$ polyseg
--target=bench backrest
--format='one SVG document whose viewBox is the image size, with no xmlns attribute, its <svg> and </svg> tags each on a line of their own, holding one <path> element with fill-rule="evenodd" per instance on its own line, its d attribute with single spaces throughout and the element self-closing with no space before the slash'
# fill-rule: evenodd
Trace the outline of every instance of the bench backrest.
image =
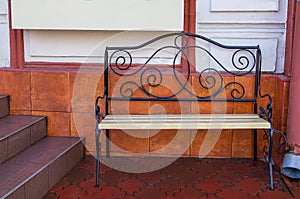
<svg viewBox="0 0 300 199">
<path fill-rule="evenodd" d="M 182 32 L 178 33 L 172 33 L 160 36 L 140 45 L 127 47 L 107 47 L 105 52 L 104 93 L 106 98 L 106 102 L 113 100 L 152 101 L 223 101 L 246 102 L 252 102 L 256 103 L 259 90 L 261 70 L 261 51 L 259 46 L 240 46 L 224 45 L 203 36 L 195 34 Z M 239 81 L 241 76 L 250 76 L 254 81 L 250 84 L 244 81 Z M 198 72 L 193 71 L 195 67 Z"/>
</svg>

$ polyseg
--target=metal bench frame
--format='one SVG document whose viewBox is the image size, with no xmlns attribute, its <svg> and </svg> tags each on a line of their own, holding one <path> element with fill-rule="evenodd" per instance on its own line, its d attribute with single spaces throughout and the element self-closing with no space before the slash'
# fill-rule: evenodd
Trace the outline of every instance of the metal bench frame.
<svg viewBox="0 0 300 199">
<path fill-rule="evenodd" d="M 277 132 L 273 128 L 271 119 L 272 117 L 272 100 L 270 94 L 262 94 L 260 87 L 262 56 L 260 46 L 234 46 L 224 45 L 203 36 L 195 34 L 183 32 L 178 33 L 172 33 L 160 36 L 138 46 L 122 47 L 107 47 L 105 51 L 104 64 L 104 92 L 103 96 L 98 96 L 95 104 L 96 122 L 96 154 L 97 158 L 96 171 L 96 186 L 99 186 L 99 179 L 101 152 L 101 143 L 99 140 L 101 132 L 105 133 L 109 140 L 109 129 L 130 129 L 135 128 L 162 129 L 159 120 L 151 121 L 147 118 L 157 118 L 157 115 L 129 115 L 125 116 L 109 115 L 109 103 L 114 100 L 123 101 L 208 101 L 212 103 L 216 101 L 220 102 L 249 102 L 253 103 L 253 114 L 228 114 L 221 118 L 224 125 L 218 125 L 218 120 L 211 118 L 218 118 L 218 114 L 206 115 L 211 120 L 203 120 L 202 114 L 197 114 L 190 116 L 178 116 L 176 121 L 162 128 L 165 129 L 204 129 L 208 128 L 207 123 L 216 123 L 209 128 L 224 129 L 253 129 L 254 138 L 253 143 L 254 160 L 257 160 L 257 129 L 264 129 L 264 138 L 268 144 L 263 148 L 264 156 L 269 168 L 270 189 L 274 189 L 273 182 L 272 167 L 273 161 L 272 157 L 273 141 L 273 134 Z M 182 87 L 174 94 L 167 96 L 159 95 L 152 93 L 147 88 L 155 88 L 160 86 L 163 80 L 164 73 L 161 64 L 151 64 L 151 61 L 161 52 L 170 49 L 175 52 L 173 62 L 169 67 L 174 73 L 174 77 Z M 204 96 L 198 95 L 187 87 L 188 82 L 191 77 L 191 66 L 194 58 L 190 55 L 199 50 L 209 58 L 214 67 L 208 67 L 198 73 L 199 77 L 199 85 L 204 89 L 218 88 L 208 95 Z M 235 76 L 244 76 L 250 74 L 254 74 L 255 78 L 255 86 L 252 98 L 246 98 L 245 93 L 246 87 L 239 82 L 233 81 L 225 84 L 223 81 L 223 74 L 227 74 Z M 134 63 L 134 57 L 132 52 L 157 44 L 163 39 L 172 39 L 173 44 L 161 47 L 154 50 L 144 63 L 140 64 Z M 120 86 L 119 96 L 113 96 L 110 92 L 109 75 L 110 73 L 115 75 L 128 77 L 136 75 L 140 75 L 139 82 L 129 81 Z M 198 41 L 217 48 L 227 50 L 231 52 L 231 67 L 235 70 L 230 70 L 220 62 L 218 58 L 211 53 L 210 49 L 197 45 Z M 134 91 L 128 87 L 128 85 L 134 86 L 140 91 L 147 97 L 140 97 L 134 96 Z M 267 98 L 268 102 L 267 107 L 258 107 L 257 102 L 258 98 Z M 231 89 L 231 96 L 226 98 L 220 98 L 218 95 L 225 89 Z M 105 110 L 103 114 L 100 112 L 99 101 L 105 99 Z M 191 98 L 180 98 L 176 97 L 182 92 L 186 92 L 190 94 Z M 183 82 L 177 75 L 179 73 L 184 73 L 187 81 Z M 179 58 L 181 63 L 186 65 L 187 70 L 183 72 L 178 62 Z M 246 118 L 247 122 L 252 122 L 252 125 L 242 124 L 242 120 Z M 234 126 L 228 117 L 235 117 Z M 109 154 L 109 146 L 107 143 L 106 147 L 107 155 Z M 135 126 L 127 122 L 139 123 Z M 165 115 L 161 117 L 172 117 L 172 115 Z M 249 117 L 256 120 L 253 123 Z M 130 121 L 125 120 L 130 116 Z M 216 85 L 217 79 L 220 83 Z M 204 79 L 204 74 L 208 75 Z M 229 122 L 224 123 L 224 119 Z M 219 67 L 218 71 L 215 67 Z"/>
</svg>

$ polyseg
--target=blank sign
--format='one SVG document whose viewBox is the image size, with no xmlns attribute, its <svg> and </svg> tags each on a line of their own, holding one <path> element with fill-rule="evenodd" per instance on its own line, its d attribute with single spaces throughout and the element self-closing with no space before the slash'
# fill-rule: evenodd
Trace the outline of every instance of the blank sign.
<svg viewBox="0 0 300 199">
<path fill-rule="evenodd" d="M 183 31 L 184 11 L 184 0 L 12 0 L 12 27 L 15 29 L 26 29 L 71 30 L 146 30 L 179 31 Z"/>
<path fill-rule="evenodd" d="M 237 12 L 242 11 L 240 12 L 256 11 L 260 11 L 269 12 L 278 11 L 279 9 L 279 0 L 211 0 L 211 11 L 220 12 L 224 11 L 225 12 Z"/>
</svg>

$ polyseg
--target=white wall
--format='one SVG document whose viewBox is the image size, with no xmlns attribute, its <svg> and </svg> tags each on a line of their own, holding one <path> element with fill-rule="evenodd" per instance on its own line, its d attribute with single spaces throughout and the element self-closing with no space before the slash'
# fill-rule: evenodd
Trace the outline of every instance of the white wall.
<svg viewBox="0 0 300 199">
<path fill-rule="evenodd" d="M 197 0 L 197 33 L 201 34 L 226 44 L 240 45 L 260 45 L 262 49 L 263 59 L 263 70 L 271 72 L 282 73 L 284 68 L 285 42 L 287 10 L 287 0 Z"/>
<path fill-rule="evenodd" d="M 263 56 L 263 71 L 282 73 L 284 66 L 286 25 L 287 7 L 287 0 L 197 0 L 197 33 L 211 38 L 222 43 L 236 45 L 261 45 Z M 25 50 L 25 60 L 29 62 L 34 61 L 59 62 L 103 62 L 104 49 L 106 45 L 114 46 L 139 44 L 165 32 L 153 31 L 116 31 L 62 30 L 24 30 Z"/>
<path fill-rule="evenodd" d="M 8 15 L 8 7 L 7 0 L 0 0 L 0 67 L 9 67 L 10 63 L 10 59 L 9 40 L 9 34 Z"/>
<path fill-rule="evenodd" d="M 104 51 L 106 46 L 138 45 L 166 32 L 167 31 L 183 31 L 184 9 L 184 0 L 132 0 L 128 1 L 120 0 L 99 0 L 95 1 L 71 0 L 13 0 L 12 9 L 13 28 L 20 28 L 24 29 L 25 61 L 30 62 L 91 62 L 96 63 L 103 62 Z"/>
<path fill-rule="evenodd" d="M 179 31 L 183 29 L 184 12 L 184 0 L 100 0 L 12 0 L 12 27 L 18 29 L 35 29 L 58 30 L 148 30 L 158 30 Z"/>
<path fill-rule="evenodd" d="M 141 44 L 159 35 L 169 33 L 164 31 L 155 32 L 153 31 L 84 31 L 76 30 L 72 31 L 54 30 L 50 31 L 44 30 L 28 30 L 24 32 L 25 54 L 25 60 L 28 62 L 70 62 L 93 63 L 103 63 L 104 53 L 106 46 L 129 46 Z M 138 57 L 146 57 L 142 55 Z"/>
</svg>

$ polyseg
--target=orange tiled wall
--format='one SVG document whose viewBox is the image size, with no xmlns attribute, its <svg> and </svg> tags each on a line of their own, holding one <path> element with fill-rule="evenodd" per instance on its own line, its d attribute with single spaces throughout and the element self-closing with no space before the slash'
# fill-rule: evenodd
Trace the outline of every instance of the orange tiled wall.
<svg viewBox="0 0 300 199">
<path fill-rule="evenodd" d="M 64 136 L 85 136 L 88 149 L 93 153 L 95 145 L 94 130 L 95 126 L 94 111 L 94 104 L 95 96 L 103 92 L 101 73 L 89 72 L 63 71 L 17 70 L 2 69 L 0 72 L 0 93 L 7 93 L 11 95 L 11 113 L 15 114 L 34 115 L 43 115 L 48 116 L 48 129 L 49 135 Z M 170 155 L 170 156 L 182 154 L 185 156 L 199 156 L 199 151 L 208 157 L 252 157 L 252 131 L 228 130 L 221 132 L 193 131 L 186 131 L 176 132 L 168 130 L 158 132 L 146 131 L 142 132 L 134 131 L 130 131 L 129 134 L 119 131 L 111 131 L 110 135 L 112 141 L 115 146 L 111 145 L 112 154 L 119 155 L 125 155 L 124 151 L 131 151 L 130 155 L 136 155 L 136 153 L 142 153 L 160 156 Z M 276 129 L 285 131 L 287 123 L 287 116 L 289 85 L 289 79 L 281 75 L 263 75 L 261 85 L 263 93 L 270 93 L 273 99 L 274 105 L 274 111 L 273 122 Z M 179 106 L 178 102 L 171 103 L 163 102 L 158 103 L 150 102 L 135 102 L 127 104 L 131 113 L 160 113 L 165 112 L 169 113 L 194 112 L 208 113 L 211 109 L 211 104 L 207 102 L 197 103 L 184 102 Z M 226 103 L 226 113 L 243 113 L 252 111 L 252 104 L 248 104 Z M 118 113 L 127 112 L 127 108 L 120 102 L 116 102 L 112 107 L 114 113 Z M 254 78 L 250 76 L 246 77 L 238 77 L 234 80 L 245 84 L 254 86 Z M 261 150 L 264 143 L 262 139 L 262 131 L 259 134 L 259 154 L 261 154 Z M 203 143 L 208 141 L 206 138 L 213 138 L 217 134 L 219 139 L 212 139 L 214 143 L 210 143 L 207 148 Z M 217 110 L 224 107 L 224 103 L 219 103 L 214 106 Z M 118 80 L 114 80 L 110 86 L 118 86 L 113 84 Z M 101 138 L 103 142 L 103 149 L 105 149 L 105 143 L 103 138 Z M 266 104 L 266 101 L 259 101 L 260 104 Z M 101 108 L 104 108 L 104 102 L 101 102 Z M 194 78 L 191 78 L 191 84 L 193 85 Z M 245 94 L 250 95 L 251 91 Z M 164 147 L 168 144 L 168 148 Z"/>
</svg>

